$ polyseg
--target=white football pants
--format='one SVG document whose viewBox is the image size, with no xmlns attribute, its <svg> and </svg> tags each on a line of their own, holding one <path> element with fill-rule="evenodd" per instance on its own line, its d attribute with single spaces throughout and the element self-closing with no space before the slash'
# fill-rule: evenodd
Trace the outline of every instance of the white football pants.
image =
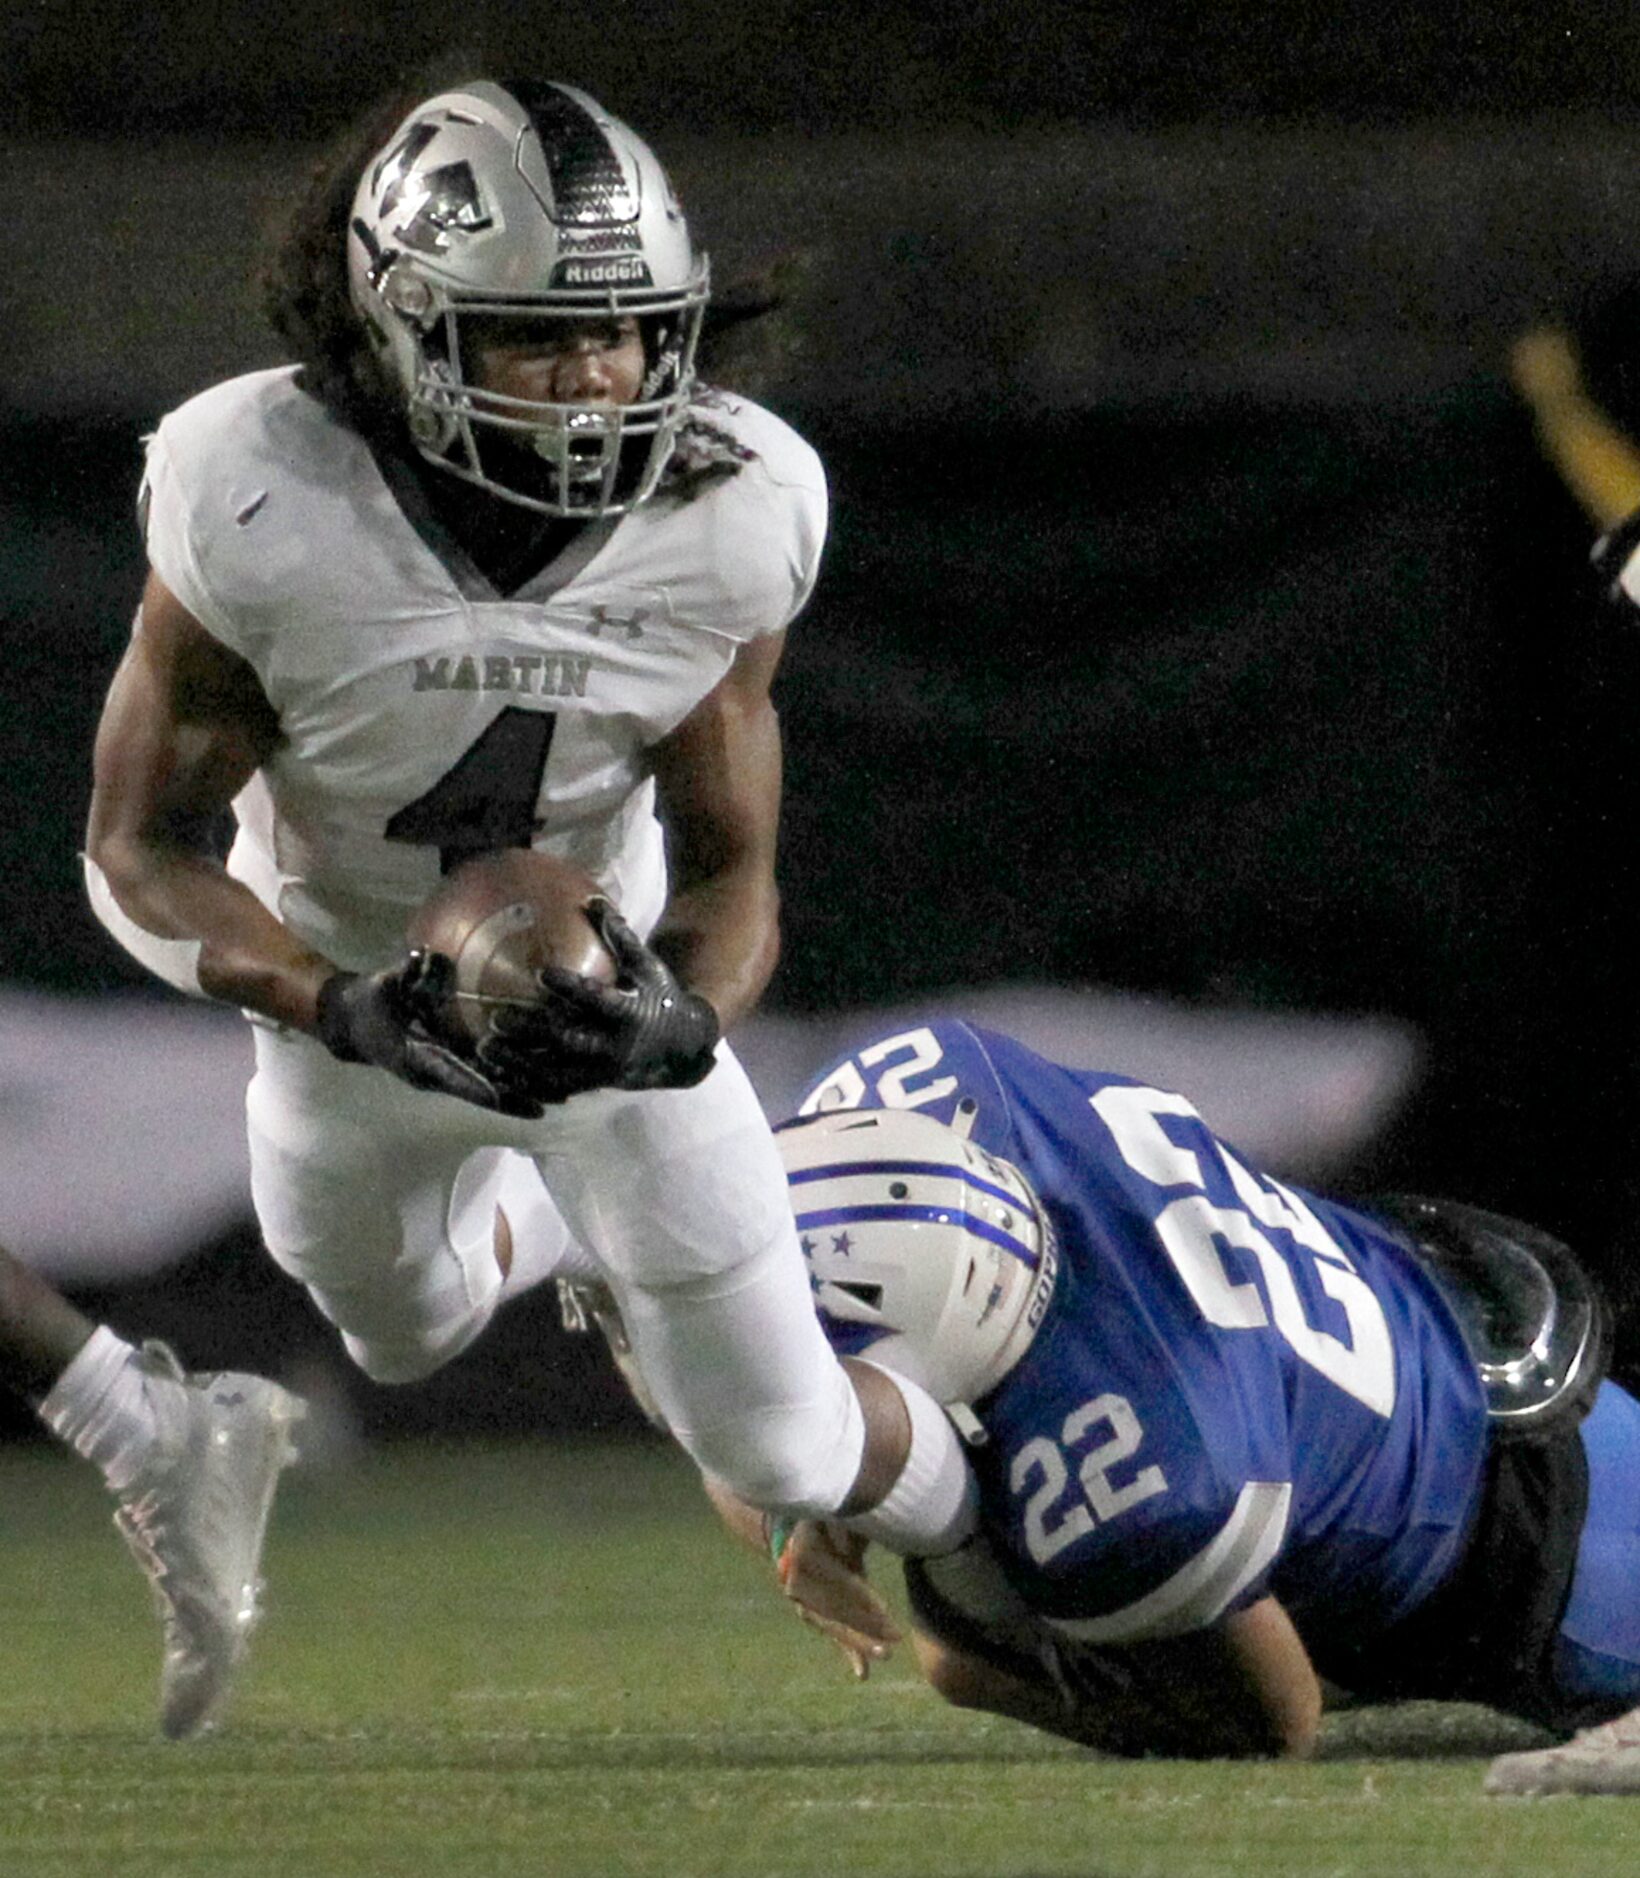
<svg viewBox="0 0 1640 1878">
<path fill-rule="evenodd" d="M 451 1360 L 480 1334 L 504 1293 L 493 1244 L 498 1207 L 513 1233 L 515 1282 L 596 1269 L 616 1294 L 642 1371 L 674 1435 L 699 1466 L 760 1507 L 819 1514 L 835 1510 L 849 1493 L 863 1456 L 864 1428 L 854 1390 L 818 1328 L 777 1153 L 750 1081 L 726 1044 L 709 1078 L 692 1090 L 586 1093 L 531 1122 L 496 1116 L 449 1097 L 416 1091 L 379 1069 L 339 1063 L 314 1039 L 255 1023 L 256 1070 L 247 1095 L 253 1198 L 267 1248 L 338 1328 L 351 1357 L 379 1382 L 411 1382 Z"/>
</svg>

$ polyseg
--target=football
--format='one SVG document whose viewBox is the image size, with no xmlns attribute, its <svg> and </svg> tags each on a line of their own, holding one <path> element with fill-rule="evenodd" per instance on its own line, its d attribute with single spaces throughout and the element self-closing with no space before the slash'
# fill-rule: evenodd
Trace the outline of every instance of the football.
<svg viewBox="0 0 1640 1878">
<path fill-rule="evenodd" d="M 484 1039 L 497 1012 L 536 1000 L 538 971 L 546 964 L 607 983 L 615 980 L 616 966 L 584 909 L 601 891 L 588 874 L 549 853 L 525 849 L 505 849 L 473 858 L 456 867 L 413 915 L 405 932 L 409 946 L 440 952 L 454 961 L 454 994 L 443 1016 L 452 1043 L 466 1047 Z"/>
</svg>

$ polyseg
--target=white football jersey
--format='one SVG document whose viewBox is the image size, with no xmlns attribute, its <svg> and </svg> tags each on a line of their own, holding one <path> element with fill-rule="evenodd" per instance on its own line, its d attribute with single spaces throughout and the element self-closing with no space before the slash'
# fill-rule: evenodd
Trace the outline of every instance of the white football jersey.
<svg viewBox="0 0 1640 1878">
<path fill-rule="evenodd" d="M 303 938 L 349 969 L 374 969 L 402 953 L 405 919 L 438 882 L 442 852 L 525 843 L 554 851 L 590 872 L 643 933 L 658 919 L 667 891 L 647 755 L 724 677 L 740 645 L 785 627 L 809 597 L 826 529 L 826 485 L 818 457 L 785 423 L 747 399 L 712 392 L 699 415 L 733 443 L 739 473 L 705 479 L 687 499 L 662 491 L 628 514 L 589 524 L 568 550 L 517 592 L 503 597 L 416 507 L 414 482 L 397 495 L 364 441 L 296 387 L 292 367 L 232 379 L 169 414 L 150 441 L 143 500 L 149 558 L 159 577 L 208 630 L 253 667 L 285 733 L 283 745 L 234 805 L 240 826 L 229 868 Z"/>
</svg>

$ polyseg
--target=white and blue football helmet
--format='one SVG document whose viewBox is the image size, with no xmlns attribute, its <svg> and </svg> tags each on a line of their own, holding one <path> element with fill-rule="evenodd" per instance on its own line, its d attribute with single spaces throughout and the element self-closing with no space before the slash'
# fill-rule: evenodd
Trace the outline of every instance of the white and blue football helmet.
<svg viewBox="0 0 1640 1878">
<path fill-rule="evenodd" d="M 817 1311 L 828 1337 L 840 1354 L 863 1356 L 918 1383 L 943 1405 L 972 1404 L 997 1386 L 1030 1347 L 1052 1295 L 1057 1264 L 1050 1222 L 1020 1171 L 928 1116 L 904 1110 L 836 1110 L 786 1124 L 776 1132 Z"/>
<path fill-rule="evenodd" d="M 411 111 L 363 171 L 350 215 L 347 262 L 351 297 L 374 351 L 399 395 L 416 449 L 438 467 L 507 500 L 548 515 L 583 518 L 622 512 L 645 500 L 666 468 L 695 387 L 694 357 L 709 286 L 708 259 L 696 249 L 670 181 L 647 143 L 583 92 L 555 82 L 482 82 L 439 93 Z M 469 383 L 463 340 L 468 321 L 518 321 L 522 327 L 631 315 L 645 342 L 646 376 L 636 402 L 623 407 L 544 403 L 499 395 Z M 532 459 L 529 478 L 508 480 L 487 440 L 521 446 Z"/>
</svg>

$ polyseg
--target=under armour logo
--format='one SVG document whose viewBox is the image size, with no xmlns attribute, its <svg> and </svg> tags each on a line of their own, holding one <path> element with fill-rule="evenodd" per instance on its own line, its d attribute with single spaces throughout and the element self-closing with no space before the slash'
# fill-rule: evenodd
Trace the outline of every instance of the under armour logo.
<svg viewBox="0 0 1640 1878">
<path fill-rule="evenodd" d="M 608 607 L 600 603 L 592 607 L 588 630 L 596 637 L 601 637 L 606 627 L 623 629 L 629 642 L 642 637 L 642 622 L 650 616 L 650 609 L 640 608 L 629 614 L 624 615 L 612 613 Z"/>
</svg>

